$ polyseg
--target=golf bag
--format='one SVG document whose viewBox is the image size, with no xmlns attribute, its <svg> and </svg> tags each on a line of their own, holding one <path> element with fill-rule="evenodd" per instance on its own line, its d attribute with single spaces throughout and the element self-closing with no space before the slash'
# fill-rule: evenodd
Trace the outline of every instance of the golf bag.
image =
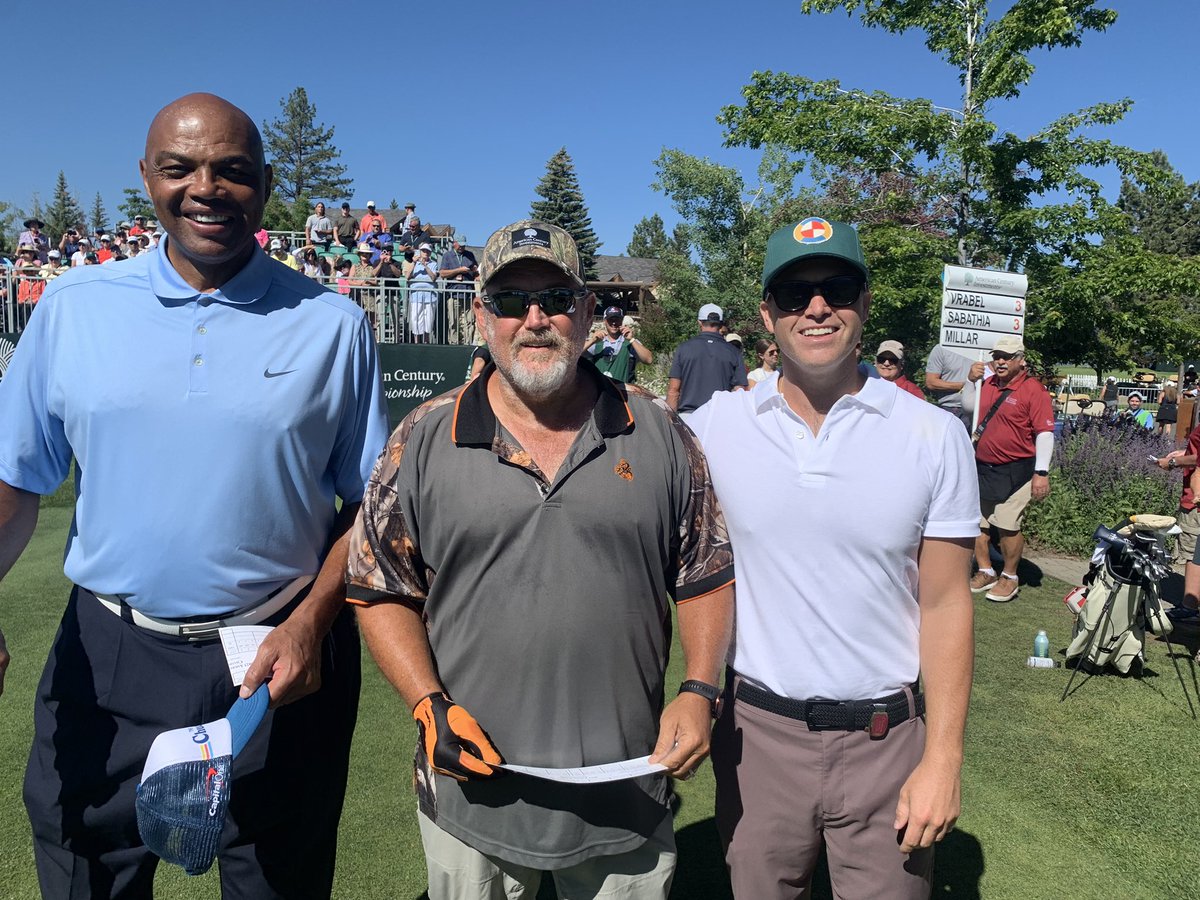
<svg viewBox="0 0 1200 900">
<path fill-rule="evenodd" d="M 1159 584 L 1168 574 L 1169 557 L 1163 539 L 1176 523 L 1172 517 L 1142 515 L 1126 520 L 1115 532 L 1101 526 L 1096 533 L 1098 543 L 1085 579 L 1086 597 L 1076 619 L 1073 639 L 1065 652 L 1067 660 L 1079 659 L 1078 667 L 1098 671 L 1110 665 L 1123 674 L 1128 673 L 1134 662 L 1142 660 L 1146 630 L 1157 636 L 1170 634 L 1172 626 L 1161 605 Z"/>
</svg>

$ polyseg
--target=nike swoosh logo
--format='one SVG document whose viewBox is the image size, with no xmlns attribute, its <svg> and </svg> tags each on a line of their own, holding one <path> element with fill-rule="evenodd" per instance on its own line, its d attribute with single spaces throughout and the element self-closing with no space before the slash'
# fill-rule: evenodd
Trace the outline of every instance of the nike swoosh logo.
<svg viewBox="0 0 1200 900">
<path fill-rule="evenodd" d="M 275 372 L 270 372 L 269 367 L 264 370 L 264 378 L 272 378 L 277 377 L 295 372 L 297 370 L 286 370 Z"/>
</svg>

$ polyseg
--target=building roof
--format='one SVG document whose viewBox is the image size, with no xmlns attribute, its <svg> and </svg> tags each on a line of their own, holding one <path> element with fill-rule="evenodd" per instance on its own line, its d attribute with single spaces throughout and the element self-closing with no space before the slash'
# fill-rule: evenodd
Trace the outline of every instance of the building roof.
<svg viewBox="0 0 1200 900">
<path fill-rule="evenodd" d="M 595 259 L 597 271 L 597 281 L 613 281 L 615 276 L 619 276 L 618 280 L 628 282 L 657 282 L 659 278 L 659 263 L 657 259 L 620 256 L 597 255 Z"/>
</svg>

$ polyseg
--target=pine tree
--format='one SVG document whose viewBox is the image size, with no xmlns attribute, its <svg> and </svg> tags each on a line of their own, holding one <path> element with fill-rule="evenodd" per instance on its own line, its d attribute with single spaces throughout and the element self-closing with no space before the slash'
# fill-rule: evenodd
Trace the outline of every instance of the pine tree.
<svg viewBox="0 0 1200 900">
<path fill-rule="evenodd" d="M 124 197 L 123 202 L 117 207 L 123 219 L 132 223 L 135 217 L 139 215 L 145 216 L 148 220 L 152 220 L 155 215 L 152 203 L 139 188 L 124 188 L 123 193 Z"/>
<path fill-rule="evenodd" d="M 54 244 L 68 228 L 82 226 L 85 219 L 83 210 L 77 199 L 70 192 L 64 173 L 61 169 L 58 174 L 51 204 L 47 208 L 43 217 L 46 223 L 45 231 Z"/>
<path fill-rule="evenodd" d="M 1150 154 L 1154 165 L 1161 173 L 1160 183 L 1152 189 L 1144 188 L 1123 177 L 1118 206 L 1128 215 L 1132 229 L 1151 252 L 1187 257 L 1200 255 L 1200 183 L 1188 184 L 1170 163 L 1165 153 L 1157 149 Z"/>
<path fill-rule="evenodd" d="M 107 230 L 109 226 L 108 221 L 109 217 L 103 202 L 101 194 L 97 192 L 94 198 L 90 213 L 88 217 L 88 225 L 93 231 L 98 230 L 102 231 Z"/>
<path fill-rule="evenodd" d="M 296 87 L 289 96 L 279 102 L 284 112 L 280 118 L 264 126 L 265 149 L 274 170 L 274 184 L 282 199 L 295 203 L 302 196 L 332 200 L 350 195 L 353 180 L 344 176 L 347 168 L 338 162 L 341 153 L 332 143 L 334 128 L 315 122 L 316 108 L 309 100 L 304 87 Z"/>
<path fill-rule="evenodd" d="M 536 194 L 544 199 L 534 201 L 531 206 L 531 215 L 534 219 L 559 226 L 572 235 L 576 242 L 586 279 L 596 279 L 595 255 L 601 244 L 591 226 L 591 220 L 581 192 L 572 160 L 564 146 L 548 160 L 546 173 L 535 188 Z"/>
<path fill-rule="evenodd" d="M 630 242 L 626 249 L 626 254 L 631 257 L 636 257 L 658 259 L 670 248 L 670 239 L 666 236 L 664 223 L 660 215 L 656 213 L 649 217 L 644 217 L 635 225 Z"/>
</svg>

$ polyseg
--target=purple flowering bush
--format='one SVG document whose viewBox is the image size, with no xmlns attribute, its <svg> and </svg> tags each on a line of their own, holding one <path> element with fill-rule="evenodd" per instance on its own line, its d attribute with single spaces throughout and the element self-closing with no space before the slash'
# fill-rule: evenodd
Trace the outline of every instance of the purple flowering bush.
<svg viewBox="0 0 1200 900">
<path fill-rule="evenodd" d="M 1051 493 L 1045 500 L 1029 504 L 1023 528 L 1027 538 L 1040 547 L 1079 556 L 1089 556 L 1093 548 L 1092 534 L 1099 523 L 1112 526 L 1128 515 L 1142 513 L 1175 515 L 1181 489 L 1180 470 L 1164 471 L 1152 463 L 1147 457 L 1161 458 L 1174 449 L 1174 441 L 1142 429 L 1098 424 L 1085 428 L 1065 427 L 1055 446 L 1050 475 Z"/>
</svg>

